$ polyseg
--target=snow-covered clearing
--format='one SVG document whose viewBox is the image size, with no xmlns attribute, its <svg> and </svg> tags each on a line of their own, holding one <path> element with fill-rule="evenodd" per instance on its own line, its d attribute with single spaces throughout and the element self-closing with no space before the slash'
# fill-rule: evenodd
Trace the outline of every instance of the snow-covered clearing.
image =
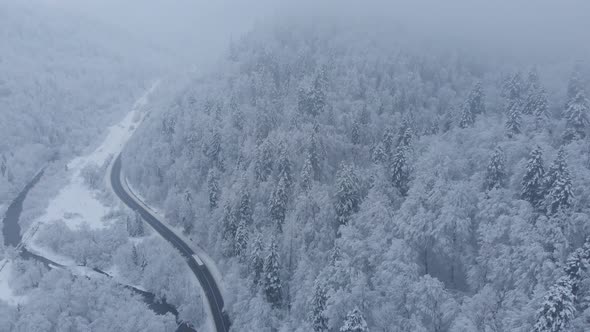
<svg viewBox="0 0 590 332">
<path fill-rule="evenodd" d="M 88 165 L 102 166 L 112 157 L 119 153 L 145 116 L 144 108 L 148 102 L 148 98 L 158 85 L 160 81 L 156 81 L 135 103 L 132 109 L 121 122 L 110 127 L 104 141 L 96 150 L 89 154 L 75 158 L 67 164 L 70 176 L 69 183 L 61 189 L 57 196 L 52 199 L 44 213 L 34 223 L 29 230 L 38 229 L 34 236 L 23 236 L 26 246 L 36 252 L 46 257 L 66 265 L 72 261 L 35 244 L 36 235 L 43 231 L 43 226 L 47 225 L 59 220 L 63 221 L 70 227 L 75 228 L 85 223 L 91 228 L 101 228 L 105 226 L 104 216 L 112 209 L 104 205 L 97 197 L 98 192 L 90 188 L 85 184 L 81 171 Z"/>
</svg>

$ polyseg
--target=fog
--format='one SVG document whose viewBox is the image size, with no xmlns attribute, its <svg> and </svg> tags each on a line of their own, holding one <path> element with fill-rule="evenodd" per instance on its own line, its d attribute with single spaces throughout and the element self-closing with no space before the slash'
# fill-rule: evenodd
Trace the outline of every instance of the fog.
<svg viewBox="0 0 590 332">
<path fill-rule="evenodd" d="M 231 38 L 237 38 L 255 24 L 262 24 L 279 19 L 304 17 L 319 20 L 328 17 L 352 21 L 373 20 L 377 19 L 401 25 L 406 32 L 406 37 L 422 38 L 428 42 L 470 49 L 491 54 L 525 57 L 567 57 L 582 59 L 588 56 L 590 45 L 587 34 L 590 29 L 590 2 L 581 0 L 552 1 L 548 0 L 484 1 L 455 0 L 447 1 L 424 0 L 414 1 L 391 1 L 381 0 L 359 1 L 311 1 L 263 0 L 252 1 L 236 0 L 209 1 L 205 0 L 129 0 L 125 1 L 107 0 L 45 0 L 52 4 L 103 20 L 172 50 L 177 54 L 196 60 L 214 58 L 224 49 Z"/>
</svg>

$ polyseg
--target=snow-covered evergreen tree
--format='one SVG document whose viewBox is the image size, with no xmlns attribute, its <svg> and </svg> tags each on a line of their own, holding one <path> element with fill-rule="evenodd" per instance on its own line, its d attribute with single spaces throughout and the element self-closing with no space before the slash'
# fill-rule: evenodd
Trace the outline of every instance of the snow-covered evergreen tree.
<svg viewBox="0 0 590 332">
<path fill-rule="evenodd" d="M 383 135 L 382 143 L 383 145 L 383 149 L 385 153 L 388 157 L 387 159 L 388 159 L 393 155 L 395 148 L 395 142 L 396 144 L 395 137 L 395 132 L 393 127 L 388 127 L 385 131 Z"/>
<path fill-rule="evenodd" d="M 285 185 L 287 189 L 290 189 L 293 181 L 292 168 L 292 164 L 287 151 L 286 143 L 282 142 L 279 151 L 279 156 L 277 166 L 277 173 L 279 178 L 283 180 Z"/>
<path fill-rule="evenodd" d="M 244 187 L 239 198 L 239 203 L 237 207 L 237 218 L 238 222 L 244 220 L 245 224 L 249 226 L 253 224 L 253 218 L 252 205 L 250 197 L 250 193 L 246 187 Z"/>
<path fill-rule="evenodd" d="M 522 181 L 521 198 L 528 201 L 535 207 L 539 207 L 544 198 L 544 182 L 545 176 L 543 156 L 542 150 L 538 145 L 531 153 L 526 166 L 525 174 Z"/>
<path fill-rule="evenodd" d="M 520 103 L 523 98 L 523 94 L 526 88 L 525 83 L 520 72 L 515 72 L 511 77 L 507 79 L 503 87 L 502 92 L 502 96 L 507 99 L 509 103 L 514 102 Z"/>
<path fill-rule="evenodd" d="M 485 113 L 485 95 L 481 83 L 477 83 L 472 90 L 465 101 L 462 106 L 461 112 L 461 116 L 459 122 L 459 126 L 462 128 L 466 128 L 471 126 L 475 121 L 477 115 Z"/>
<path fill-rule="evenodd" d="M 527 77 L 526 85 L 525 87 L 525 91 L 530 94 L 532 92 L 539 90 L 541 87 L 540 79 L 536 67 L 534 67 L 529 70 Z"/>
<path fill-rule="evenodd" d="M 222 233 L 221 235 L 224 241 L 224 253 L 229 256 L 234 255 L 233 246 L 239 221 L 234 210 L 229 202 L 226 202 L 224 206 L 222 219 L 221 224 Z"/>
<path fill-rule="evenodd" d="M 303 191 L 306 191 L 310 189 L 312 185 L 313 179 L 313 170 L 310 158 L 306 158 L 304 162 L 303 166 L 301 170 L 299 185 Z"/>
<path fill-rule="evenodd" d="M 485 181 L 485 186 L 486 190 L 490 190 L 503 187 L 505 184 L 507 176 L 506 173 L 506 160 L 504 152 L 501 148 L 497 147 L 491 157 L 488 166 L 486 170 Z"/>
<path fill-rule="evenodd" d="M 579 284 L 583 276 L 582 272 L 588 269 L 590 257 L 590 242 L 586 241 L 584 245 L 569 255 L 564 268 L 565 275 L 558 279 L 556 283 L 551 287 L 548 293 L 545 297 L 542 306 L 538 312 L 536 323 L 533 330 L 535 332 L 553 332 L 568 331 L 568 325 L 576 313 L 576 305 L 578 294 Z"/>
<path fill-rule="evenodd" d="M 380 164 L 385 162 L 387 160 L 388 156 L 388 155 L 385 150 L 384 144 L 381 142 L 377 142 L 373 147 L 371 153 L 371 157 L 372 161 L 376 164 Z"/>
<path fill-rule="evenodd" d="M 579 93 L 583 92 L 584 88 L 583 87 L 579 66 L 575 67 L 570 77 L 567 88 L 566 101 L 566 110 L 569 106 L 569 103 L 574 100 Z"/>
<path fill-rule="evenodd" d="M 561 148 L 556 159 L 553 163 L 548 172 L 548 175 L 546 181 L 546 201 L 547 213 L 554 214 L 561 210 L 566 209 L 573 203 L 573 194 L 572 189 L 571 176 L 567 166 L 567 157 L 564 149 Z"/>
<path fill-rule="evenodd" d="M 209 158 L 210 164 L 213 167 L 217 167 L 220 171 L 224 171 L 225 167 L 222 148 L 222 137 L 220 131 L 214 131 L 206 145 L 204 147 L 203 151 L 205 155 Z"/>
<path fill-rule="evenodd" d="M 400 135 L 398 139 L 398 146 L 409 147 L 411 146 L 414 135 L 414 130 L 410 122 L 405 121 L 405 122 L 401 129 Z"/>
<path fill-rule="evenodd" d="M 287 181 L 285 176 L 280 176 L 277 184 L 271 196 L 270 203 L 270 215 L 273 222 L 276 226 L 279 231 L 282 231 L 282 227 L 285 220 L 286 213 L 287 209 L 288 197 L 288 190 L 286 182 Z"/>
<path fill-rule="evenodd" d="M 323 282 L 318 279 L 315 283 L 314 288 L 314 292 L 311 303 L 312 308 L 311 313 L 311 321 L 314 332 L 324 332 L 328 331 L 328 318 L 326 315 L 326 309 L 328 297 L 327 292 L 326 286 Z"/>
<path fill-rule="evenodd" d="M 392 158 L 390 166 L 391 180 L 393 185 L 399 192 L 402 196 L 406 195 L 409 189 L 410 175 L 410 167 L 407 159 L 408 157 L 408 148 L 404 146 L 398 146 L 395 153 Z"/>
<path fill-rule="evenodd" d="M 568 103 L 568 105 L 565 110 L 564 115 L 567 121 L 567 126 L 569 130 L 575 134 L 575 138 L 584 138 L 589 125 L 589 103 L 584 94 L 583 91 L 579 91 Z"/>
<path fill-rule="evenodd" d="M 221 193 L 221 188 L 219 184 L 219 174 L 216 168 L 209 169 L 207 180 L 207 184 L 209 201 L 209 206 L 210 210 L 217 209 Z"/>
<path fill-rule="evenodd" d="M 257 147 L 256 152 L 255 163 L 254 167 L 256 180 L 262 182 L 266 181 L 271 174 L 273 169 L 274 159 L 274 150 L 272 144 L 268 140 L 265 141 Z"/>
<path fill-rule="evenodd" d="M 319 182 L 321 175 L 321 155 L 320 146 L 316 132 L 317 128 L 314 128 L 314 132 L 311 135 L 309 139 L 309 144 L 307 153 L 307 157 L 310 161 L 313 172 L 313 179 Z"/>
<path fill-rule="evenodd" d="M 521 111 L 520 108 L 520 104 L 516 101 L 511 102 L 507 111 L 507 120 L 505 126 L 507 133 L 508 137 L 512 137 L 521 133 L 522 119 Z"/>
<path fill-rule="evenodd" d="M 126 223 L 128 234 L 132 237 L 136 237 L 144 235 L 143 219 L 141 215 L 138 211 L 135 211 L 133 216 L 127 216 L 126 221 L 128 222 Z"/>
<path fill-rule="evenodd" d="M 313 79 L 306 84 L 300 87 L 298 97 L 298 108 L 300 112 L 314 116 L 319 115 L 324 109 L 326 102 L 327 74 L 325 69 L 322 68 L 316 72 Z"/>
<path fill-rule="evenodd" d="M 234 254 L 240 258 L 242 261 L 245 257 L 248 246 L 248 240 L 249 236 L 248 231 L 248 226 L 245 220 L 239 220 L 235 234 L 234 243 Z"/>
<path fill-rule="evenodd" d="M 363 315 L 359 309 L 357 307 L 347 314 L 342 326 L 339 331 L 342 332 L 368 332 L 369 330 L 365 319 Z"/>
<path fill-rule="evenodd" d="M 282 304 L 282 284 L 280 276 L 281 265 L 280 264 L 280 259 L 276 242 L 273 238 L 269 246 L 267 255 L 264 261 L 263 278 L 262 277 L 263 288 L 267 301 L 274 307 L 280 307 Z"/>
<path fill-rule="evenodd" d="M 360 123 L 356 120 L 355 120 L 352 125 L 351 129 L 350 138 L 352 144 L 356 145 L 360 144 Z"/>
<path fill-rule="evenodd" d="M 349 165 L 342 163 L 336 175 L 335 209 L 339 225 L 343 225 L 347 223 L 351 215 L 359 211 L 361 200 L 360 181 L 353 167 Z"/>
<path fill-rule="evenodd" d="M 180 223 L 183 228 L 183 232 L 186 234 L 190 234 L 194 227 L 194 213 L 193 208 L 192 195 L 191 191 L 187 189 L 182 195 L 179 195 L 178 199 L 180 200 L 179 205 L 180 203 L 178 214 L 180 218 Z"/>
<path fill-rule="evenodd" d="M 253 281 L 256 286 L 259 283 L 264 271 L 264 250 L 261 235 L 257 234 L 253 241 L 252 247 L 250 255 L 250 259 L 249 266 Z"/>
<path fill-rule="evenodd" d="M 567 277 L 561 277 L 558 281 L 550 290 L 548 294 L 545 297 L 542 308 L 539 313 L 539 317 L 533 329 L 534 332 L 554 332 L 567 331 L 567 327 L 568 323 L 572 318 L 575 312 L 575 296 L 572 290 L 572 281 Z"/>
</svg>

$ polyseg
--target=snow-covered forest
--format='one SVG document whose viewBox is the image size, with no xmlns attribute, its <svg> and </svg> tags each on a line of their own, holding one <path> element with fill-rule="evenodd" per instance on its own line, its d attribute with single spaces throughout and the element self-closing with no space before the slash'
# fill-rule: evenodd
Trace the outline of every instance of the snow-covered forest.
<svg viewBox="0 0 590 332">
<path fill-rule="evenodd" d="M 590 43 L 590 5 L 582 0 L 497 1 L 490 4 L 468 0 L 431 1 L 265 0 L 245 1 L 231 0 L 0 0 L 0 214 L 3 222 L 0 240 L 0 332 L 106 331 L 431 332 L 590 332 Z"/>
<path fill-rule="evenodd" d="M 587 273 L 590 227 L 589 78 L 588 64 L 566 56 L 559 61 L 526 62 L 443 47 L 418 47 L 389 25 L 288 21 L 259 27 L 230 45 L 225 61 L 210 75 L 197 77 L 141 128 L 124 151 L 125 170 L 130 182 L 153 204 L 163 209 L 168 217 L 205 247 L 221 267 L 227 308 L 235 331 L 587 331 L 590 327 L 590 280 Z"/>
<path fill-rule="evenodd" d="M 50 160 L 69 157 L 80 153 L 99 138 L 105 127 L 121 117 L 121 109 L 130 107 L 133 101 L 164 65 L 160 64 L 165 58 L 136 41 L 104 26 L 33 1 L 14 2 L 2 0 L 0 4 L 0 100 L 2 118 L 0 124 L 0 205 L 11 200 L 33 175 Z"/>
</svg>

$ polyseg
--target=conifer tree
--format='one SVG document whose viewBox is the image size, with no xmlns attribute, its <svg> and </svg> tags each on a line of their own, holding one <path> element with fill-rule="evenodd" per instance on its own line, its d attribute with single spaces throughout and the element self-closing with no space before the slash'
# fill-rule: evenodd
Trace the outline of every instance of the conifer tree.
<svg viewBox="0 0 590 332">
<path fill-rule="evenodd" d="M 218 207 L 218 203 L 221 193 L 221 188 L 219 184 L 219 174 L 216 168 L 211 168 L 208 173 L 207 182 L 209 201 L 209 207 L 211 211 Z"/>
<path fill-rule="evenodd" d="M 224 241 L 224 245 L 225 253 L 230 256 L 233 255 L 233 243 L 235 239 L 237 229 L 239 220 L 236 218 L 236 214 L 230 203 L 226 202 L 224 206 L 224 210 L 222 220 L 222 237 Z"/>
<path fill-rule="evenodd" d="M 277 168 L 278 177 L 283 179 L 287 189 L 291 188 L 293 180 L 292 169 L 291 161 L 288 155 L 288 152 L 284 142 L 283 142 L 279 150 L 279 158 Z"/>
<path fill-rule="evenodd" d="M 300 186 L 303 191 L 306 191 L 310 189 L 312 185 L 313 177 L 313 171 L 311 161 L 309 157 L 305 159 L 301 172 L 300 179 Z"/>
<path fill-rule="evenodd" d="M 527 76 L 527 80 L 526 84 L 525 91 L 529 93 L 534 92 L 540 89 L 541 85 L 537 70 L 533 67 L 529 72 Z"/>
<path fill-rule="evenodd" d="M 513 101 L 509 106 L 507 113 L 508 118 L 505 126 L 508 136 L 508 137 L 512 137 L 521 133 L 522 118 L 520 108 L 518 102 Z"/>
<path fill-rule="evenodd" d="M 388 158 L 389 159 L 393 154 L 395 146 L 395 135 L 394 130 L 392 127 L 388 127 L 390 128 L 387 128 L 383 136 L 382 145 L 383 143 L 383 149 Z"/>
<path fill-rule="evenodd" d="M 546 201 L 547 213 L 554 214 L 563 209 L 565 209 L 571 206 L 573 200 L 573 196 L 571 178 L 567 165 L 565 149 L 561 148 L 556 159 L 550 168 L 546 180 Z"/>
<path fill-rule="evenodd" d="M 576 68 L 575 68 L 572 74 L 568 83 L 566 101 L 566 110 L 569 106 L 569 103 L 579 94 L 577 93 L 583 92 L 583 87 L 578 69 Z"/>
<path fill-rule="evenodd" d="M 586 134 L 586 131 L 589 125 L 589 103 L 582 91 L 581 91 L 576 94 L 576 96 L 570 100 L 564 114 L 567 122 L 567 126 L 570 131 L 574 134 L 574 138 L 584 138 Z"/>
<path fill-rule="evenodd" d="M 547 95 L 544 89 L 540 89 L 536 95 L 535 108 L 533 112 L 535 119 L 537 129 L 541 129 L 547 120 L 548 118 L 548 104 Z"/>
<path fill-rule="evenodd" d="M 339 332 L 368 332 L 369 330 L 367 324 L 363 315 L 357 307 L 347 314 L 347 315 Z"/>
<path fill-rule="evenodd" d="M 282 176 L 279 180 L 271 196 L 270 207 L 270 215 L 272 220 L 275 224 L 278 230 L 282 232 L 282 226 L 285 220 L 286 213 L 288 200 L 288 190 L 286 184 L 286 178 Z"/>
<path fill-rule="evenodd" d="M 409 189 L 410 173 L 410 169 L 409 164 L 407 158 L 408 151 L 407 147 L 403 146 L 398 146 L 390 164 L 391 180 L 394 187 L 397 188 L 402 196 L 406 195 Z"/>
<path fill-rule="evenodd" d="M 252 250 L 250 254 L 250 270 L 252 274 L 254 284 L 257 285 L 259 283 L 264 271 L 264 259 L 263 255 L 264 251 L 262 241 L 260 234 L 258 234 L 253 241 Z"/>
<path fill-rule="evenodd" d="M 357 175 L 354 169 L 349 165 L 342 163 L 336 175 L 336 180 L 335 207 L 337 218 L 339 225 L 343 225 L 347 223 L 351 215 L 359 210 L 361 202 L 360 183 Z"/>
<path fill-rule="evenodd" d="M 224 164 L 222 148 L 222 137 L 220 132 L 216 130 L 213 134 L 210 139 L 207 143 L 204 149 L 204 154 L 209 158 L 211 166 L 216 167 L 223 172 L 224 170 Z"/>
<path fill-rule="evenodd" d="M 550 288 L 538 313 L 537 321 L 533 328 L 533 332 L 552 332 L 567 331 L 569 322 L 574 316 L 576 312 L 576 303 L 578 294 L 579 284 L 583 277 L 583 271 L 587 270 L 590 258 L 590 244 L 587 239 L 583 247 L 578 249 L 568 256 L 564 269 L 564 275 Z"/>
<path fill-rule="evenodd" d="M 459 125 L 461 128 L 465 128 L 469 127 L 474 124 L 477 115 L 485 113 L 485 97 L 481 83 L 477 83 L 462 106 L 461 115 Z"/>
<path fill-rule="evenodd" d="M 383 142 L 379 142 L 373 147 L 371 156 L 372 160 L 375 164 L 379 164 L 384 163 L 387 159 L 387 154 L 385 150 Z"/>
<path fill-rule="evenodd" d="M 398 146 L 409 147 L 410 147 L 414 136 L 414 132 L 413 128 L 409 123 L 408 125 L 403 127 L 403 131 L 400 134 L 400 136 L 398 140 Z"/>
<path fill-rule="evenodd" d="M 257 181 L 262 182 L 266 181 L 272 172 L 274 156 L 273 155 L 273 148 L 270 142 L 265 141 L 259 145 L 256 150 L 255 163 L 254 167 L 255 171 L 255 176 Z"/>
<path fill-rule="evenodd" d="M 240 200 L 238 205 L 237 216 L 237 221 L 239 222 L 244 221 L 248 226 L 253 224 L 253 215 L 249 191 L 244 187 L 240 196 Z"/>
<path fill-rule="evenodd" d="M 459 127 L 462 128 L 467 128 L 472 126 L 475 122 L 475 115 L 464 105 L 463 105 L 460 117 L 459 123 Z"/>
<path fill-rule="evenodd" d="M 192 195 L 189 189 L 186 189 L 180 200 L 179 214 L 182 227 L 183 225 L 183 230 L 185 234 L 190 234 L 190 233 L 194 227 L 194 213 L 192 203 Z"/>
<path fill-rule="evenodd" d="M 536 324 L 534 325 L 533 332 L 553 332 L 566 331 L 567 325 L 575 313 L 575 296 L 572 290 L 572 283 L 570 279 L 566 277 L 562 277 L 550 288 L 549 292 L 546 296 L 542 309 L 539 313 L 539 317 Z"/>
<path fill-rule="evenodd" d="M 282 304 L 282 286 L 280 276 L 280 260 L 276 241 L 272 239 L 268 249 L 268 253 L 264 261 L 263 289 L 267 300 L 273 307 L 280 307 Z"/>
<path fill-rule="evenodd" d="M 313 172 L 313 180 L 320 181 L 321 171 L 320 162 L 321 160 L 320 147 L 317 136 L 314 128 L 314 133 L 311 135 L 309 144 L 308 153 L 308 158 L 311 164 Z"/>
<path fill-rule="evenodd" d="M 4 176 L 6 175 L 7 167 L 7 161 L 5 156 L 4 153 L 0 159 L 0 173 L 3 177 Z M 66 167 L 67 169 L 67 164 Z"/>
<path fill-rule="evenodd" d="M 127 221 L 126 225 L 129 236 L 134 237 L 145 235 L 144 234 L 143 219 L 141 215 L 138 211 L 135 211 L 133 217 L 127 217 L 126 221 Z"/>
<path fill-rule="evenodd" d="M 245 220 L 240 220 L 237 226 L 234 241 L 234 252 L 236 256 L 240 257 L 240 260 L 243 260 L 248 246 L 248 227 Z"/>
<path fill-rule="evenodd" d="M 544 198 L 544 179 L 545 173 L 542 153 L 542 149 L 538 146 L 531 152 L 528 162 L 527 162 L 525 174 L 522 181 L 521 198 L 531 203 L 534 207 L 539 207 Z"/>
<path fill-rule="evenodd" d="M 326 102 L 327 77 L 325 68 L 321 68 L 314 76 L 310 84 L 301 86 L 298 93 L 298 110 L 304 114 L 306 113 L 312 116 L 318 116 L 324 109 Z"/>
<path fill-rule="evenodd" d="M 351 130 L 350 138 L 352 144 L 356 145 L 360 144 L 360 126 L 359 122 L 355 120 L 352 125 Z"/>
<path fill-rule="evenodd" d="M 328 318 L 325 312 L 328 298 L 326 286 L 322 281 L 316 280 L 314 287 L 314 292 L 311 305 L 312 305 L 311 316 L 312 325 L 314 332 L 324 332 L 328 331 Z"/>
<path fill-rule="evenodd" d="M 482 84 L 478 82 L 474 87 L 469 96 L 467 102 L 469 108 L 474 115 L 482 114 L 485 113 L 485 95 L 483 89 Z"/>
<path fill-rule="evenodd" d="M 509 103 L 516 102 L 520 103 L 523 98 L 523 93 L 525 90 L 525 84 L 520 73 L 518 72 L 507 79 L 503 87 L 502 92 L 502 96 L 507 99 Z"/>
<path fill-rule="evenodd" d="M 497 147 L 495 150 L 491 158 L 486 171 L 485 182 L 485 186 L 486 190 L 490 190 L 503 187 L 507 176 L 505 168 L 505 157 L 504 153 L 501 148 Z"/>
</svg>

